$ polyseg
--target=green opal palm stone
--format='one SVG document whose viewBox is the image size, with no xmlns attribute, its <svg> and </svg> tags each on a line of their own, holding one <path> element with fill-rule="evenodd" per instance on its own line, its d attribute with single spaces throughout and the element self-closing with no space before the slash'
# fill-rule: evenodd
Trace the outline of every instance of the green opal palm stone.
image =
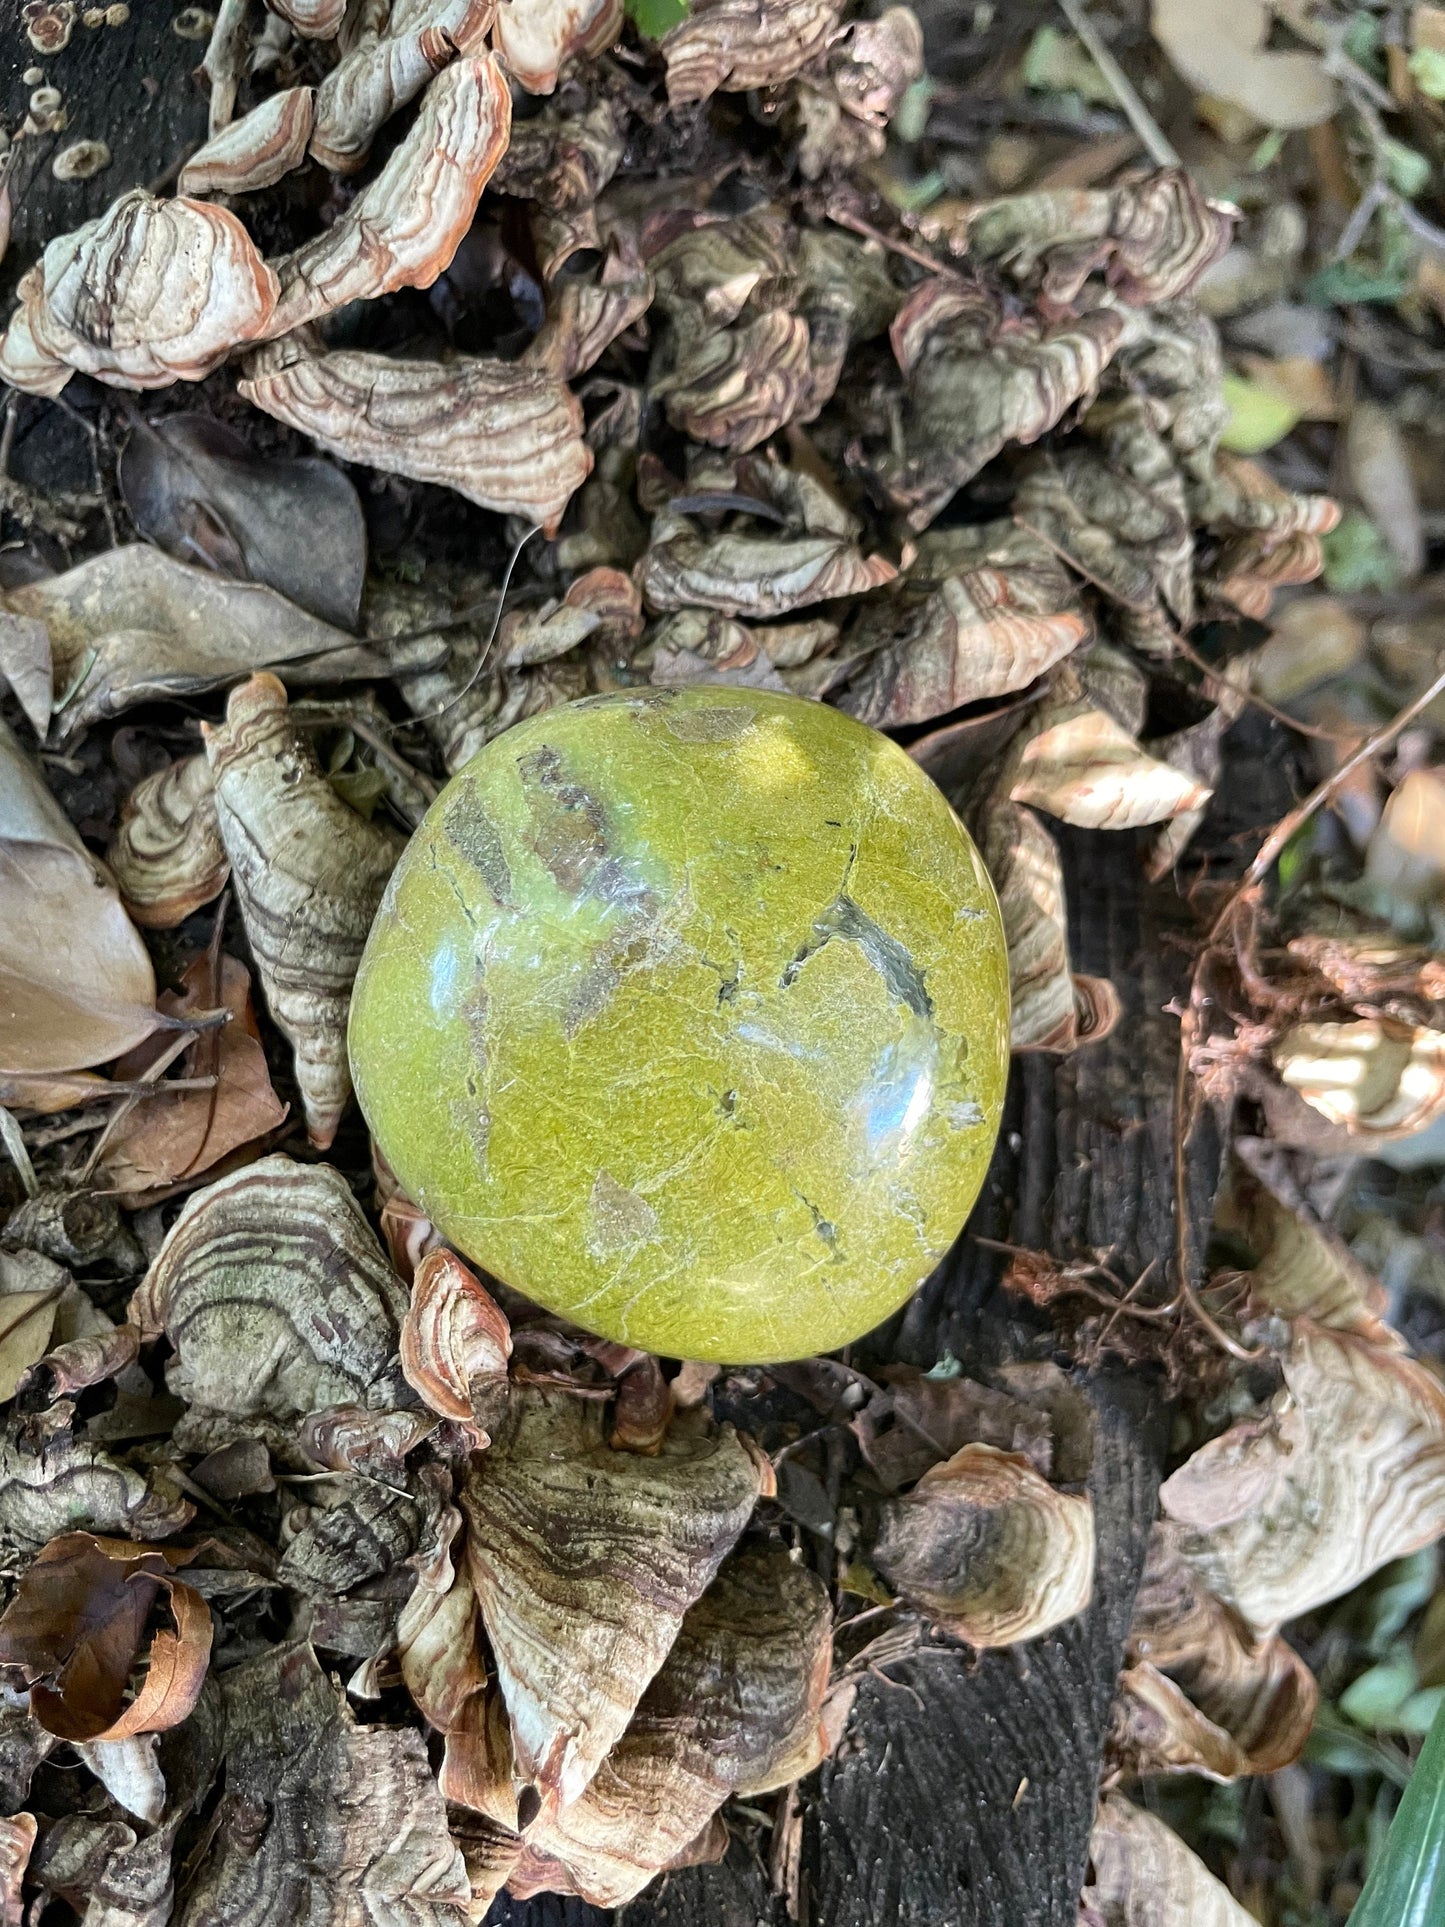
<svg viewBox="0 0 1445 1927">
<path fill-rule="evenodd" d="M 406 1190 L 463 1253 L 526 1296 L 604 1336 L 666 1355 L 759 1364 L 837 1348 L 880 1322 L 913 1292 L 957 1235 L 980 1187 L 998 1128 L 1007 1064 L 1009 972 L 996 897 L 977 851 L 941 794 L 900 747 L 827 705 L 770 693 L 713 686 L 599 696 L 533 716 L 488 745 L 443 790 L 396 869 L 369 939 L 351 1003 L 350 1054 L 358 1096 L 378 1143 Z"/>
</svg>

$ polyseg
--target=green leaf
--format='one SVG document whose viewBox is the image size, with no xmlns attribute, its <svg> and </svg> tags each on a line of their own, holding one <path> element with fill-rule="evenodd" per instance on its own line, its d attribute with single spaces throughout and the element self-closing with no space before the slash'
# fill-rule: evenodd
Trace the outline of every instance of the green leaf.
<svg viewBox="0 0 1445 1927">
<path fill-rule="evenodd" d="M 1247 456 L 1261 453 L 1278 443 L 1296 424 L 1300 417 L 1294 406 L 1278 393 L 1237 375 L 1224 375 L 1223 394 L 1229 413 L 1220 439 L 1222 446 L 1232 452 Z"/>
<path fill-rule="evenodd" d="M 1431 171 L 1430 163 L 1426 157 L 1411 147 L 1387 137 L 1382 144 L 1381 150 L 1391 185 L 1407 199 L 1413 199 L 1428 183 Z"/>
<path fill-rule="evenodd" d="M 1321 539 L 1325 560 L 1324 576 L 1327 587 L 1335 593 L 1357 593 L 1373 588 L 1389 591 L 1397 585 L 1399 570 L 1379 531 L 1365 515 L 1352 511 L 1345 515 L 1337 527 Z"/>
<path fill-rule="evenodd" d="M 1411 56 L 1408 63 L 1408 70 L 1422 93 L 1433 99 L 1445 99 L 1445 51 L 1428 48 L 1419 48 Z"/>
<path fill-rule="evenodd" d="M 1445 1709 L 1437 1715 L 1390 1828 L 1385 1847 L 1350 1918 L 1350 1927 L 1436 1927 L 1445 1916 Z"/>
<path fill-rule="evenodd" d="M 689 10 L 688 0 L 626 0 L 626 12 L 644 38 L 659 40 L 686 18 Z"/>
<path fill-rule="evenodd" d="M 1417 1689 L 1417 1677 L 1412 1658 L 1408 1654 L 1375 1664 L 1358 1676 L 1339 1697 L 1339 1709 L 1354 1723 L 1364 1728 L 1387 1729 L 1392 1727 L 1400 1710 Z"/>
</svg>

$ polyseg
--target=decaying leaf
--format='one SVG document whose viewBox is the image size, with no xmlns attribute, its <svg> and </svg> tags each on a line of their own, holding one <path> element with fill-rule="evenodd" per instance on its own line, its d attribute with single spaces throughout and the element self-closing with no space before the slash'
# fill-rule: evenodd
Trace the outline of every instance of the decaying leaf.
<svg viewBox="0 0 1445 1927">
<path fill-rule="evenodd" d="M 403 845 L 400 837 L 350 810 L 321 772 L 311 746 L 288 720 L 285 687 L 273 676 L 261 673 L 230 695 L 226 723 L 202 729 L 214 778 L 218 820 L 249 942 L 270 1013 L 292 1045 L 310 1141 L 322 1150 L 331 1143 L 351 1091 L 345 1037 L 351 987 L 375 910 Z"/>
<path fill-rule="evenodd" d="M 0 1665 L 17 1668 L 29 1690 L 31 1711 L 46 1730 L 71 1741 L 120 1740 L 173 1727 L 188 1717 L 200 1693 L 211 1651 L 211 1613 L 199 1593 L 172 1577 L 172 1568 L 186 1559 L 78 1531 L 53 1539 L 32 1560 L 0 1622 Z M 146 1625 L 160 1592 L 164 1593 L 177 1630 L 158 1630 L 146 1641 Z M 143 1646 L 148 1646 L 148 1670 L 135 1698 L 126 1703 L 127 1683 Z"/>
<path fill-rule="evenodd" d="M 1085 1885 L 1082 1904 L 1102 1927 L 1259 1927 L 1256 1921 L 1167 1824 L 1112 1792 L 1102 1798 L 1089 1844 L 1090 1876 Z"/>
<path fill-rule="evenodd" d="M 1066 1052 L 1109 1035 L 1121 1013 L 1117 994 L 1107 979 L 1075 976 L 1070 965 L 1062 860 L 1053 837 L 1033 812 L 1001 796 L 988 805 L 983 820 L 983 851 L 998 896 L 1008 948 L 1011 1006 L 1010 1049 Z"/>
<path fill-rule="evenodd" d="M 274 264 L 281 292 L 264 333 L 274 338 L 321 318 L 354 299 L 371 299 L 405 286 L 429 287 L 449 265 L 474 216 L 483 189 L 508 142 L 511 97 L 496 61 L 487 53 L 457 59 L 430 82 L 416 120 L 376 176 L 329 228 Z"/>
<path fill-rule="evenodd" d="M 199 958 L 183 973 L 179 993 L 162 993 L 159 1007 L 177 1015 L 224 1006 L 232 1019 L 219 1030 L 203 1033 L 192 1046 L 182 1075 L 215 1077 L 214 1088 L 159 1092 L 126 1115 L 108 1140 L 103 1167 L 108 1187 L 131 1200 L 199 1178 L 237 1148 L 265 1136 L 284 1120 L 288 1111 L 271 1086 L 264 1050 L 251 1006 L 249 972 L 234 958 L 222 956 L 218 975 L 213 975 L 208 958 Z M 133 1060 L 154 1054 L 145 1046 L 119 1067 L 123 1074 L 139 1076 L 147 1066 Z"/>
<path fill-rule="evenodd" d="M 342 631 L 310 616 L 260 584 L 231 581 L 175 560 L 149 545 L 136 544 L 105 551 L 58 575 L 5 592 L 6 605 L 15 613 L 41 620 L 49 631 L 56 683 L 65 694 L 56 729 L 61 738 L 140 701 L 195 693 L 266 666 L 282 666 L 295 683 L 336 681 L 383 671 L 384 661 Z M 0 652 L 9 639 L 0 629 Z"/>
<path fill-rule="evenodd" d="M 1075 587 L 1051 551 L 1023 530 L 1008 523 L 927 532 L 893 592 L 865 604 L 849 635 L 850 648 L 872 648 L 875 653 L 851 679 L 838 705 L 878 729 L 925 721 L 971 703 L 1023 688 L 1069 653 L 1089 634 L 1089 623 L 1078 608 Z"/>
<path fill-rule="evenodd" d="M 1282 1081 L 1331 1122 L 1365 1139 L 1387 1140 L 1414 1135 L 1445 1111 L 1445 1033 L 1385 1017 L 1343 1022 L 1311 1022 L 1292 1026 L 1272 1048 L 1273 1063 Z"/>
<path fill-rule="evenodd" d="M 488 1451 L 473 1457 L 461 1494 L 471 1575 L 510 1719 L 519 1776 L 538 1789 L 546 1813 L 568 1806 L 579 1796 L 622 1733 L 676 1637 L 683 1615 L 706 1589 L 749 1518 L 763 1482 L 764 1470 L 729 1428 L 713 1430 L 680 1417 L 656 1457 L 614 1450 L 604 1442 L 603 1414 L 596 1401 L 540 1390 L 514 1392 L 506 1426 Z"/>
<path fill-rule="evenodd" d="M 1211 793 L 1208 786 L 1152 756 L 1108 712 L 1062 690 L 1041 706 L 1010 754 L 1008 793 L 1015 802 L 1029 804 L 1081 827 L 1127 829 L 1162 821 L 1203 806 Z"/>
<path fill-rule="evenodd" d="M 599 265 L 588 274 L 572 271 L 559 274 L 548 287 L 546 320 L 521 357 L 525 366 L 538 368 L 562 380 L 570 380 L 590 369 L 610 344 L 645 314 L 653 301 L 654 281 L 625 236 L 616 232 L 609 237 Z"/>
<path fill-rule="evenodd" d="M 1116 1713 L 1114 1752 L 1130 1772 L 1197 1771 L 1219 1779 L 1276 1771 L 1299 1756 L 1313 1724 L 1318 1692 L 1312 1673 L 1279 1635 L 1258 1636 L 1229 1608 L 1212 1596 L 1177 1552 L 1177 1527 L 1156 1524 L 1130 1633 L 1122 1721 Z"/>
<path fill-rule="evenodd" d="M 503 665 L 514 668 L 552 660 L 571 651 L 590 637 L 599 635 L 620 646 L 632 640 L 642 627 L 640 595 L 632 579 L 620 571 L 604 567 L 590 570 L 570 584 L 561 601 L 544 604 L 539 609 L 510 611 L 499 626 L 498 639 Z"/>
<path fill-rule="evenodd" d="M 570 59 L 600 54 L 618 38 L 623 22 L 623 0 L 498 0 L 492 43 L 504 68 L 531 94 L 550 94 L 556 86 L 559 71 Z"/>
<path fill-rule="evenodd" d="M 1188 0 L 1152 0 L 1152 32 L 1182 76 L 1196 90 L 1232 102 L 1265 126 L 1286 129 L 1310 127 L 1330 118 L 1337 106 L 1337 91 L 1319 56 L 1312 51 L 1264 51 L 1271 15 L 1263 0 L 1229 0 L 1204 14 Z"/>
<path fill-rule="evenodd" d="M 339 174 L 352 174 L 364 165 L 377 132 L 396 110 L 410 102 L 434 76 L 457 56 L 482 52 L 496 9 L 496 0 L 403 0 L 389 9 L 382 32 L 363 29 L 317 90 L 310 152 L 322 165 Z"/>
<path fill-rule="evenodd" d="M 311 87 L 298 86 L 277 91 L 208 141 L 185 163 L 176 182 L 180 195 L 193 197 L 213 193 L 235 194 L 255 191 L 272 185 L 304 162 L 312 128 L 314 93 Z"/>
<path fill-rule="evenodd" d="M 31 1551 L 58 1535 L 80 1526 L 101 1534 L 123 1534 L 150 1541 L 180 1530 L 191 1518 L 195 1508 L 156 1476 L 149 1480 L 131 1466 L 67 1432 L 59 1432 L 35 1448 L 0 1434 L 0 1542 Z"/>
<path fill-rule="evenodd" d="M 758 1795 L 809 1773 L 828 1750 L 820 1712 L 831 1661 L 831 1613 L 825 1589 L 779 1548 L 739 1552 L 727 1561 L 700 1600 L 687 1611 L 669 1655 L 640 1702 L 630 1725 L 581 1796 L 558 1814 L 527 1829 L 522 1856 L 507 1885 L 516 1897 L 557 1885 L 605 1908 L 624 1905 L 663 1867 L 683 1864 L 683 1856 L 728 1794 Z"/>
<path fill-rule="evenodd" d="M 479 357 L 448 362 L 402 361 L 349 349 L 314 355 L 283 344 L 254 358 L 238 389 L 248 400 L 341 457 L 450 487 L 486 508 L 527 515 L 553 534 L 569 499 L 591 470 L 591 456 L 582 435 L 582 407 L 563 382 L 541 369 Z"/>
<path fill-rule="evenodd" d="M 1172 167 L 1108 190 L 1066 190 L 1017 195 L 986 203 L 970 212 L 967 245 L 972 258 L 997 263 L 1037 290 L 1044 314 L 1060 317 L 1071 312 L 1090 274 L 1102 270 L 1121 300 L 1137 306 L 1172 301 L 1188 291 L 1206 269 L 1226 251 L 1233 231 L 1234 215 L 1205 199 L 1189 173 Z"/>
<path fill-rule="evenodd" d="M 171 1389 L 190 1403 L 239 1417 L 259 1415 L 284 1421 L 345 1403 L 389 1409 L 402 1379 L 396 1350 L 407 1298 L 340 1174 L 327 1165 L 303 1166 L 273 1155 L 217 1181 L 190 1197 L 133 1299 L 132 1316 L 148 1339 L 164 1333 L 175 1351 L 166 1373 Z"/>
<path fill-rule="evenodd" d="M 1081 1611 L 1092 1595 L 1095 1548 L 1092 1502 L 1088 1495 L 1063 1493 L 1048 1483 L 1024 1456 L 975 1442 L 925 1473 L 910 1495 L 889 1503 L 875 1552 L 877 1568 L 943 1630 L 979 1649 L 1035 1638 Z"/>
<path fill-rule="evenodd" d="M 1423 1365 L 1351 1334 L 1327 1329 L 1299 1319 L 1282 1360 L 1285 1388 L 1271 1412 L 1258 1420 L 1244 1420 L 1197 1452 L 1162 1488 L 1163 1511 L 1182 1527 L 1179 1551 L 1206 1586 L 1263 1633 L 1349 1590 L 1377 1567 L 1435 1539 L 1445 1530 L 1445 1392 Z"/>
<path fill-rule="evenodd" d="M 792 79 L 828 46 L 840 29 L 838 0 L 704 0 L 663 40 L 661 51 L 666 62 L 668 99 L 672 107 L 706 99 L 719 90 L 735 92 L 778 86 Z"/>
<path fill-rule="evenodd" d="M 857 19 L 848 26 L 828 51 L 824 75 L 804 74 L 798 84 L 798 112 L 804 131 L 798 162 L 805 178 L 812 180 L 830 170 L 848 170 L 884 154 L 886 130 L 908 90 L 924 73 L 924 39 L 916 14 L 907 6 L 890 6 L 877 19 Z"/>
<path fill-rule="evenodd" d="M 1031 443 L 1057 424 L 1067 408 L 1092 393 L 1125 328 L 1119 313 L 1100 307 L 1046 329 L 1035 317 L 1007 315 L 1003 303 L 981 288 L 940 276 L 920 283 L 896 315 L 891 332 L 894 353 L 907 382 L 898 449 L 880 454 L 873 465 L 882 489 L 915 529 L 925 529 L 958 489 L 1009 443 Z"/>
<path fill-rule="evenodd" d="M 155 981 L 150 959 L 107 874 L 87 850 L 6 724 L 0 718 L 0 898 L 0 1069 L 30 1075 L 69 1071 L 111 1060 L 165 1022 L 155 1011 Z"/>
<path fill-rule="evenodd" d="M 181 414 L 134 424 L 116 471 L 119 485 L 140 531 L 181 562 L 198 562 L 220 574 L 264 583 L 320 619 L 352 629 L 356 626 L 367 553 L 365 522 L 356 488 L 334 464 L 312 458 L 260 457 L 237 432 L 208 416 Z"/>
<path fill-rule="evenodd" d="M 44 741 L 49 725 L 53 696 L 50 640 L 45 625 L 33 617 L 0 610 L 0 674 L 10 687 L 40 741 Z"/>
<path fill-rule="evenodd" d="M 505 1377 L 511 1350 L 511 1332 L 504 1314 L 467 1266 L 450 1250 L 443 1248 L 426 1253 L 416 1267 L 411 1299 L 400 1333 L 400 1359 L 408 1382 L 433 1411 L 444 1417 L 469 1422 L 475 1417 L 471 1386 L 474 1379 Z"/>
<path fill-rule="evenodd" d="M 131 919 L 144 928 L 172 928 L 220 893 L 229 877 L 229 865 L 216 818 L 212 777 L 206 756 L 198 754 L 172 764 L 144 779 L 124 802 L 120 826 L 106 855 Z"/>
<path fill-rule="evenodd" d="M 0 345 L 0 377 L 33 394 L 56 395 L 76 369 L 118 386 L 149 389 L 206 376 L 237 343 L 258 339 L 270 325 L 278 296 L 278 281 L 233 213 L 182 197 L 162 201 L 136 187 L 95 220 L 51 242 L 19 286 L 21 305 Z"/>
</svg>

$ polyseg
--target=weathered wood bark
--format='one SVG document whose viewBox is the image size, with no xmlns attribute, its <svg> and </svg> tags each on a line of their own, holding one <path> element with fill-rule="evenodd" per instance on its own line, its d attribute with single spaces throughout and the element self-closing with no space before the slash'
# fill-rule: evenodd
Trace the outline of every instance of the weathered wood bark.
<svg viewBox="0 0 1445 1927">
<path fill-rule="evenodd" d="M 1074 1927 L 1106 1726 L 1155 1502 L 1165 1438 L 1162 1389 L 1149 1372 L 1105 1367 L 1083 1381 L 1098 1411 L 1097 1448 L 1092 1483 L 1099 1543 L 1095 1600 L 1082 1617 L 1019 1652 L 969 1656 L 932 1650 L 888 1667 L 890 1684 L 865 1676 L 842 1749 L 803 1794 L 806 1918 L 820 1927 Z M 1113 980 L 1125 1013 L 1112 1038 L 1067 1060 L 1034 1055 L 1016 1063 L 1000 1147 L 969 1231 L 898 1323 L 889 1347 L 894 1356 L 927 1366 L 948 1349 L 969 1369 L 1052 1353 L 1051 1327 L 1043 1315 L 998 1287 L 1000 1260 L 974 1243 L 973 1232 L 1030 1245 L 1068 1259 L 1106 1249 L 1117 1272 L 1132 1279 L 1154 1258 L 1168 1278 L 1174 1250 L 1172 1127 L 1178 1022 L 1166 1009 L 1187 979 L 1189 920 L 1172 887 L 1145 888 L 1136 838 L 1064 832 L 1075 967 Z M 763 1870 L 737 1848 L 722 1867 L 684 1870 L 626 1909 L 627 1927 L 750 1927 L 784 1918 Z M 1207 1118 L 1190 1147 L 1191 1252 L 1199 1253 L 1217 1178 L 1218 1150 Z M 589 1927 L 607 1917 L 576 1902 L 536 1901 L 523 1908 L 502 1899 L 488 1920 L 496 1927 Z"/>
</svg>

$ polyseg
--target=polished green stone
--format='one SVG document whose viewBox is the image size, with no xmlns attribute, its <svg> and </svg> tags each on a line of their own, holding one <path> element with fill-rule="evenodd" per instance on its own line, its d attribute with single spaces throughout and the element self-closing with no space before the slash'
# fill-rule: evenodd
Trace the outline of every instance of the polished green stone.
<svg viewBox="0 0 1445 1927">
<path fill-rule="evenodd" d="M 526 1296 L 605 1336 L 667 1355 L 757 1364 L 837 1348 L 875 1325 L 907 1298 L 954 1240 L 980 1187 L 997 1131 L 1007 1066 L 1008 967 L 997 901 L 978 853 L 942 795 L 900 747 L 827 705 L 752 690 L 711 686 L 605 695 L 540 713 L 495 739 L 448 784 L 403 855 L 370 935 L 351 1006 L 350 1049 L 355 1086 L 377 1142 L 407 1191 L 464 1254 Z"/>
</svg>

